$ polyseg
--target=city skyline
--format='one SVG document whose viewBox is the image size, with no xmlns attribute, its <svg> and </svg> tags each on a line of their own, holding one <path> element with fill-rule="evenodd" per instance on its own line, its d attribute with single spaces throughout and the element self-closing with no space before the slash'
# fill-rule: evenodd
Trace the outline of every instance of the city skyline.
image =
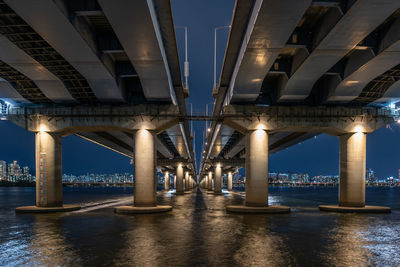
<svg viewBox="0 0 400 267">
<path fill-rule="evenodd" d="M 339 174 L 323 174 L 313 175 L 296 171 L 269 170 L 268 177 L 270 183 L 302 183 L 306 184 L 321 183 L 329 183 L 338 184 L 339 180 Z M 129 172 L 99 173 L 91 173 L 89 172 L 77 174 L 64 172 L 62 176 L 62 182 L 67 183 L 133 183 L 135 175 Z M 21 167 L 18 163 L 18 159 L 8 163 L 4 160 L 0 160 L 0 181 L 14 182 L 18 182 L 22 181 L 27 182 L 36 182 L 36 176 L 30 172 L 31 169 L 27 166 Z M 392 183 L 396 184 L 400 182 L 400 169 L 398 169 L 398 176 L 378 177 L 373 169 L 367 167 L 366 172 L 366 180 L 367 184 L 382 183 Z M 239 172 L 235 172 L 233 176 L 233 180 L 240 180 L 244 183 L 245 176 Z M 157 180 L 159 184 L 164 184 L 164 174 L 161 172 L 157 172 Z M 226 173 L 223 175 L 226 180 Z M 170 178 L 174 175 L 170 174 Z"/>
</svg>

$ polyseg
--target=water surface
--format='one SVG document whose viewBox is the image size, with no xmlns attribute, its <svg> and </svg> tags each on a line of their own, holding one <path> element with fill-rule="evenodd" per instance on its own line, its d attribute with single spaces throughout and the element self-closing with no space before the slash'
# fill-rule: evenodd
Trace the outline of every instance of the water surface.
<svg viewBox="0 0 400 267">
<path fill-rule="evenodd" d="M 224 208 L 227 204 L 243 202 L 244 192 L 238 192 L 216 196 L 199 191 L 182 196 L 175 196 L 170 193 L 159 192 L 158 197 L 160 203 L 174 205 L 173 211 L 168 213 L 145 215 L 118 215 L 113 213 L 113 206 L 132 203 L 132 188 L 64 188 L 64 203 L 79 203 L 84 207 L 81 211 L 62 214 L 34 215 L 16 215 L 13 208 L 23 205 L 33 205 L 35 197 L 34 188 L 0 188 L 0 266 L 69 266 L 74 265 L 115 266 L 371 266 L 400 266 L 400 188 L 367 188 L 367 203 L 371 205 L 385 205 L 393 207 L 392 214 L 344 214 L 320 212 L 316 207 L 320 204 L 337 204 L 337 187 L 308 187 L 302 188 L 270 187 L 270 203 L 292 206 L 291 214 L 269 215 L 245 215 L 226 213 Z"/>
</svg>

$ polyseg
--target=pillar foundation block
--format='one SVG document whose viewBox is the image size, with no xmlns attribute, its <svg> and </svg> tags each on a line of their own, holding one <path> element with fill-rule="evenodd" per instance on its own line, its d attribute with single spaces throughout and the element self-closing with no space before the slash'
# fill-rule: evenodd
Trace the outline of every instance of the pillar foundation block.
<svg viewBox="0 0 400 267">
<path fill-rule="evenodd" d="M 64 212 L 68 212 L 78 210 L 82 208 L 78 205 L 72 205 L 64 204 L 63 206 L 55 207 L 48 207 L 28 206 L 24 206 L 18 207 L 14 210 L 18 213 L 47 213 Z"/>
<path fill-rule="evenodd" d="M 322 211 L 334 212 L 347 213 L 388 213 L 392 212 L 390 207 L 378 206 L 374 206 L 354 207 L 350 207 L 335 205 L 320 205 L 319 208 Z"/>
<path fill-rule="evenodd" d="M 274 206 L 256 207 L 240 205 L 229 205 L 225 207 L 228 212 L 243 213 L 255 213 L 274 214 L 278 214 L 289 213 L 290 211 L 290 207 L 284 206 Z"/>
<path fill-rule="evenodd" d="M 114 208 L 114 212 L 120 214 L 143 214 L 156 213 L 167 212 L 172 210 L 172 206 L 166 205 L 158 205 L 156 206 L 147 207 L 127 206 L 119 206 Z"/>
</svg>

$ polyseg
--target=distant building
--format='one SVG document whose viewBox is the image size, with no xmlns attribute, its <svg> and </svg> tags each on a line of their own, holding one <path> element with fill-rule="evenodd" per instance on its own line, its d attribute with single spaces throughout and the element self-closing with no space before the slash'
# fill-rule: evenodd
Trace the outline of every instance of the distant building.
<svg viewBox="0 0 400 267">
<path fill-rule="evenodd" d="M 374 183 L 376 180 L 375 173 L 372 169 L 368 168 L 367 167 L 366 174 L 366 181 L 369 183 Z"/>
<path fill-rule="evenodd" d="M 7 163 L 5 161 L 1 160 L 0 161 L 0 180 L 7 180 Z"/>
<path fill-rule="evenodd" d="M 20 180 L 22 173 L 21 169 L 17 161 L 16 160 L 14 161 L 8 165 L 8 180 L 12 182 L 16 182 L 16 181 Z"/>
</svg>

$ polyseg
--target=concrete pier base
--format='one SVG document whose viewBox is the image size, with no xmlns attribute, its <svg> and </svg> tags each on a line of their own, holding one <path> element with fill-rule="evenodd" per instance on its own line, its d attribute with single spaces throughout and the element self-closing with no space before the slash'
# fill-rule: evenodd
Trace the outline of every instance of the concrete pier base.
<svg viewBox="0 0 400 267">
<path fill-rule="evenodd" d="M 349 207 L 334 205 L 320 205 L 319 208 L 322 211 L 334 212 L 347 213 L 388 213 L 392 212 L 390 207 L 378 206 L 374 206 L 354 207 Z"/>
<path fill-rule="evenodd" d="M 128 206 L 119 206 L 114 208 L 114 212 L 120 214 L 143 214 L 156 213 L 167 212 L 172 210 L 172 206 L 166 205 L 158 205 L 156 206 L 148 207 Z"/>
<path fill-rule="evenodd" d="M 63 212 L 68 212 L 78 210 L 82 208 L 78 205 L 72 205 L 64 204 L 63 206 L 55 207 L 48 207 L 28 206 L 24 206 L 18 207 L 14 210 L 18 213 L 44 213 Z"/>
<path fill-rule="evenodd" d="M 272 214 L 276 214 L 289 213 L 290 211 L 290 207 L 284 206 L 274 206 L 256 207 L 240 205 L 229 205 L 225 207 L 228 212 L 245 213 L 259 213 Z"/>
</svg>

